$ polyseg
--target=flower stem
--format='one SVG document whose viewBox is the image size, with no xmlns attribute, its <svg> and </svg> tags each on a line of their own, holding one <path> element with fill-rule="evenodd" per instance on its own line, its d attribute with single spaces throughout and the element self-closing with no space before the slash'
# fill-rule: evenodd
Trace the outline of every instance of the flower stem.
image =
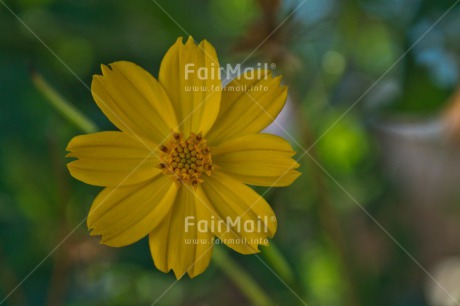
<svg viewBox="0 0 460 306">
<path fill-rule="evenodd" d="M 290 265 L 284 256 L 276 245 L 272 240 L 269 247 L 264 247 L 261 254 L 267 261 L 271 267 L 279 276 L 282 279 L 289 285 L 294 286 L 295 284 L 295 279 L 293 271 Z"/>
<path fill-rule="evenodd" d="M 232 259 L 223 249 L 219 247 L 215 247 L 213 253 L 213 258 L 214 262 L 234 283 L 247 297 L 253 305 L 259 305 L 268 306 L 273 304 L 270 298 L 249 274 L 234 261 Z"/>
<path fill-rule="evenodd" d="M 75 126 L 85 133 L 93 133 L 97 131 L 97 126 L 88 118 L 63 97 L 50 85 L 46 81 L 37 71 L 31 70 L 31 76 L 32 80 L 37 89 L 41 92 L 51 105 L 56 108 L 58 112 L 62 115 Z"/>
</svg>

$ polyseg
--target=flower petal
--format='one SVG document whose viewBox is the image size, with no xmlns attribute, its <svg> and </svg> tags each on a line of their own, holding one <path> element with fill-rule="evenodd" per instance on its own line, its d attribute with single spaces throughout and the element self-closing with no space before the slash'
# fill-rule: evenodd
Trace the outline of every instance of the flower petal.
<svg viewBox="0 0 460 306">
<path fill-rule="evenodd" d="M 145 139 L 149 139 L 158 144 L 164 142 L 173 129 L 177 127 L 177 122 L 173 108 L 164 89 L 158 81 L 150 74 L 136 64 L 124 61 L 109 64 L 111 68 L 101 65 L 103 75 L 95 75 L 92 84 L 92 94 L 97 104 L 107 117 L 123 132 Z"/>
<path fill-rule="evenodd" d="M 197 225 L 201 220 L 205 220 L 208 224 L 211 215 L 210 210 L 197 200 L 194 190 L 190 187 L 186 185 L 182 185 L 179 190 L 177 197 L 169 214 L 150 234 L 149 239 L 151 253 L 156 267 L 160 270 L 166 273 L 172 269 L 177 279 L 179 279 L 187 272 L 192 278 L 203 272 L 209 264 L 212 255 L 213 239 L 214 235 L 209 231 L 200 229 Z M 189 226 L 189 222 L 193 222 L 195 226 Z"/>
<path fill-rule="evenodd" d="M 68 153 L 67 157 L 75 157 L 79 159 L 71 162 L 67 166 L 72 176 L 88 184 L 100 186 L 112 186 L 134 184 L 144 181 L 152 177 L 161 172 L 157 167 L 159 161 L 157 157 L 152 153 L 140 142 L 127 134 L 120 132 L 99 132 L 99 133 L 77 136 L 70 141 L 67 147 Z"/>
<path fill-rule="evenodd" d="M 247 134 L 259 132 L 272 123 L 284 106 L 287 96 L 287 86 L 280 86 L 280 77 L 272 78 L 269 72 L 262 70 L 257 70 L 254 74 L 254 78 L 244 74 L 233 80 L 223 89 L 222 98 L 219 114 L 214 125 L 207 136 L 208 141 L 215 145 L 219 144 L 228 139 L 235 138 Z"/>
<path fill-rule="evenodd" d="M 118 187 L 107 187 L 97 196 L 90 210 L 87 221 L 88 228 L 92 230 L 91 235 L 102 235 L 102 239 L 101 243 L 115 247 L 125 246 L 134 243 L 149 234 L 165 217 L 169 212 L 177 192 L 177 185 L 168 177 L 160 174 L 153 179 L 143 183 L 134 185 Z"/>
<path fill-rule="evenodd" d="M 201 188 L 198 189 L 198 196 L 215 209 L 213 232 L 222 242 L 239 253 L 248 254 L 259 252 L 258 245 L 268 245 L 267 237 L 273 237 L 276 231 L 277 225 L 275 214 L 271 208 L 265 200 L 253 190 L 247 186 L 215 170 L 211 176 L 206 178 Z"/>
<path fill-rule="evenodd" d="M 192 132 L 197 133 L 201 132 L 204 134 L 211 128 L 217 116 L 219 109 L 221 94 L 221 85 L 219 71 L 219 62 L 214 47 L 205 40 L 204 40 L 197 46 L 190 35 L 185 45 L 182 42 L 182 38 L 179 38 L 173 46 L 168 51 L 164 57 L 160 67 L 159 80 L 165 89 L 175 109 L 180 129 L 187 136 Z"/>
<path fill-rule="evenodd" d="M 299 165 L 295 160 L 291 158 L 295 153 L 288 142 L 281 137 L 269 134 L 249 134 L 244 136 L 227 141 L 213 149 L 212 155 L 213 163 L 220 167 L 221 171 L 242 182 L 253 185 L 264 186 L 288 186 L 301 174 L 295 170 Z"/>
</svg>

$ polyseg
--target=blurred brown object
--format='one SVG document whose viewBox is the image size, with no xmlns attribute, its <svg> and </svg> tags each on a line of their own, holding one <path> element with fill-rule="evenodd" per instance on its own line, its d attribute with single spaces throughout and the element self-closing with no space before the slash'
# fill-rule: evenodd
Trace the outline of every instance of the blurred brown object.
<svg viewBox="0 0 460 306">
<path fill-rule="evenodd" d="M 451 98 L 443 114 L 443 120 L 446 126 L 446 130 L 448 138 L 456 143 L 460 143 L 460 84 L 454 93 Z"/>
<path fill-rule="evenodd" d="M 233 46 L 233 51 L 238 52 L 250 52 L 249 56 L 256 53 L 266 60 L 271 61 L 283 67 L 283 69 L 290 71 L 300 68 L 300 61 L 289 50 L 288 45 L 293 39 L 294 34 L 298 32 L 296 30 L 301 28 L 292 19 L 294 13 L 293 9 L 285 16 L 278 19 L 281 6 L 281 0 L 258 0 L 257 2 L 262 14 L 261 19 L 257 21 L 248 27 L 244 36 Z"/>
<path fill-rule="evenodd" d="M 73 244 L 69 250 L 68 256 L 72 262 L 76 263 L 80 263 L 87 264 L 96 261 L 110 261 L 115 257 L 114 252 L 107 247 L 99 243 L 96 238 L 90 238 L 86 239 L 83 239 Z"/>
<path fill-rule="evenodd" d="M 421 270 L 420 266 L 429 271 L 447 257 L 460 255 L 460 240 L 458 239 L 460 231 L 460 192 L 458 186 L 460 179 L 460 156 L 458 146 L 451 142 L 446 142 L 446 134 L 450 131 L 460 132 L 460 98 L 458 90 L 454 96 L 455 103 L 450 104 L 444 116 L 434 116 L 430 118 L 419 118 L 412 116 L 386 118 L 375 121 L 372 126 L 372 131 L 378 144 L 382 168 L 393 188 L 391 190 L 395 201 L 392 206 L 386 208 L 386 212 L 376 217 L 383 226 L 392 229 L 398 229 L 412 239 L 410 243 L 401 243 L 408 253 L 414 254 L 414 258 L 409 263 L 406 274 L 411 276 L 411 284 L 423 288 L 426 281 L 433 282 L 426 271 Z M 446 130 L 446 119 L 453 128 Z M 394 246 L 395 251 L 400 246 Z M 456 126 L 451 125 L 455 122 Z"/>
</svg>

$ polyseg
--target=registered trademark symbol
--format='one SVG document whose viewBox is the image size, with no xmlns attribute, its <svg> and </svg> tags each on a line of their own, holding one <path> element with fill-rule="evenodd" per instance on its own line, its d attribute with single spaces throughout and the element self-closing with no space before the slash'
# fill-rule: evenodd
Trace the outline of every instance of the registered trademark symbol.
<svg viewBox="0 0 460 306">
<path fill-rule="evenodd" d="M 273 216 L 269 219 L 271 219 L 271 222 L 276 222 L 276 216 Z"/>
<path fill-rule="evenodd" d="M 270 66 L 271 69 L 275 69 L 276 68 L 276 64 L 275 63 L 271 63 Z"/>
</svg>

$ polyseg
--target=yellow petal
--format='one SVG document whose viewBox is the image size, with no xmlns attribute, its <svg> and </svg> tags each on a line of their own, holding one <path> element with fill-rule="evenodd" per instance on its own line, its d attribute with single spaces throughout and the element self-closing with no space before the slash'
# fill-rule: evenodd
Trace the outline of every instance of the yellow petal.
<svg viewBox="0 0 460 306">
<path fill-rule="evenodd" d="M 301 174 L 294 170 L 300 166 L 295 160 L 291 158 L 295 153 L 288 142 L 282 138 L 278 136 L 267 134 L 249 134 L 244 136 L 227 141 L 213 149 L 212 155 L 213 163 L 220 167 L 219 169 L 229 175 L 238 180 L 248 184 L 262 186 L 288 186 Z"/>
<path fill-rule="evenodd" d="M 145 139 L 149 139 L 158 144 L 163 142 L 177 125 L 177 122 L 173 108 L 166 93 L 161 85 L 155 78 L 142 68 L 132 63 L 123 61 L 110 64 L 111 70 L 109 67 L 102 65 L 103 76 L 99 75 L 94 76 L 92 84 L 92 94 L 97 104 L 107 117 L 121 130 L 126 133 Z"/>
<path fill-rule="evenodd" d="M 272 78 L 270 73 L 262 70 L 256 70 L 255 77 L 261 77 L 251 79 L 249 75 L 243 75 L 230 82 L 223 90 L 220 110 L 216 122 L 207 136 L 208 141 L 215 145 L 219 144 L 228 139 L 235 138 L 247 134 L 259 132 L 269 125 L 277 116 L 283 107 L 287 97 L 287 86 L 280 86 L 280 77 Z"/>
<path fill-rule="evenodd" d="M 187 272 L 192 278 L 203 272 L 209 264 L 212 255 L 213 239 L 213 234 L 205 229 L 201 230 L 197 223 L 210 222 L 201 220 L 210 220 L 210 212 L 201 202 L 197 201 L 194 190 L 190 187 L 186 185 L 182 185 L 179 190 L 176 199 L 168 216 L 149 235 L 150 250 L 156 267 L 161 271 L 168 272 L 172 269 L 177 279 L 179 279 Z M 196 226 L 191 226 L 192 222 Z"/>
<path fill-rule="evenodd" d="M 168 177 L 160 174 L 156 177 L 146 182 L 134 185 L 118 187 L 107 187 L 97 196 L 90 210 L 87 221 L 88 228 L 92 230 L 91 235 L 101 235 L 102 239 L 101 243 L 115 247 L 125 246 L 133 243 L 148 235 L 165 217 L 169 212 L 177 192 L 177 185 Z"/>
<path fill-rule="evenodd" d="M 219 62 L 214 47 L 205 40 L 198 45 L 196 45 L 191 35 L 184 46 L 181 37 L 176 42 L 167 52 L 162 61 L 159 74 L 159 80 L 165 89 L 175 109 L 180 129 L 188 136 L 190 132 L 206 134 L 213 124 L 217 116 L 219 109 L 221 93 L 221 84 L 219 72 Z"/>
<path fill-rule="evenodd" d="M 147 180 L 161 172 L 157 167 L 160 160 L 153 154 L 140 142 L 127 134 L 120 132 L 99 132 L 99 133 L 77 136 L 70 141 L 67 147 L 68 153 L 67 157 L 75 157 L 79 159 L 71 162 L 67 165 L 72 176 L 88 184 L 100 186 L 112 186 L 134 184 Z"/>
<path fill-rule="evenodd" d="M 201 188 L 197 189 L 199 198 L 210 206 L 215 210 L 213 233 L 225 244 L 236 251 L 243 254 L 250 254 L 259 252 L 258 245 L 268 245 L 268 237 L 273 237 L 276 231 L 277 225 L 275 214 L 266 201 L 253 190 L 245 185 L 215 170 L 211 176 L 206 178 Z"/>
</svg>

